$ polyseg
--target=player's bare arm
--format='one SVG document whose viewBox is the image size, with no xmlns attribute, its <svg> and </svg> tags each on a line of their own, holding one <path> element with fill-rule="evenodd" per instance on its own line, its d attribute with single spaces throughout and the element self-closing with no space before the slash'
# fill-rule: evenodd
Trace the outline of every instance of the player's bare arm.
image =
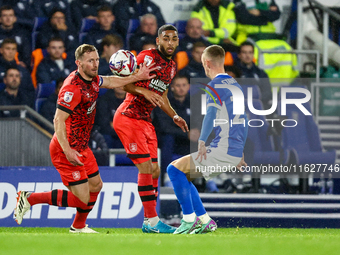
<svg viewBox="0 0 340 255">
<path fill-rule="evenodd" d="M 164 103 L 162 96 L 152 91 L 142 87 L 137 86 L 133 84 L 127 84 L 129 85 L 125 85 L 124 88 L 125 91 L 135 95 L 142 95 L 151 103 L 156 107 L 157 106 L 161 107 Z"/>
<path fill-rule="evenodd" d="M 54 119 L 54 126 L 56 135 L 59 143 L 64 152 L 67 159 L 70 163 L 76 166 L 78 165 L 81 166 L 84 164 L 77 158 L 83 156 L 78 152 L 70 147 L 69 143 L 67 139 L 66 125 L 65 122 L 67 118 L 68 118 L 70 114 L 66 112 L 59 109 L 57 109 L 56 112 Z"/>
<path fill-rule="evenodd" d="M 140 68 L 138 72 L 136 74 L 125 77 L 113 76 L 100 76 L 103 78 L 103 82 L 101 86 L 101 88 L 105 88 L 112 89 L 116 87 L 121 87 L 128 84 L 136 82 L 142 80 L 146 80 L 154 78 L 156 76 L 155 74 L 151 74 L 152 71 L 154 71 L 159 68 L 154 63 L 148 66 L 144 64 L 140 64 Z"/>
<path fill-rule="evenodd" d="M 188 126 L 185 120 L 179 116 L 177 114 L 173 108 L 171 106 L 167 96 L 168 92 L 168 90 L 166 90 L 162 96 L 163 100 L 164 100 L 164 104 L 160 107 L 168 116 L 172 118 L 175 124 L 179 126 L 182 130 L 184 132 L 189 132 Z"/>
</svg>

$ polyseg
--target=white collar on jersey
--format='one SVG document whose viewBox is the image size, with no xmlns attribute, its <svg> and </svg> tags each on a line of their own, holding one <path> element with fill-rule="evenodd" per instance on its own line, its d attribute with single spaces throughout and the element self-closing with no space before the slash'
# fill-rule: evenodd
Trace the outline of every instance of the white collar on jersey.
<svg viewBox="0 0 340 255">
<path fill-rule="evenodd" d="M 220 75 L 229 75 L 226 73 L 221 73 L 217 74 L 214 78 L 215 78 Z"/>
</svg>

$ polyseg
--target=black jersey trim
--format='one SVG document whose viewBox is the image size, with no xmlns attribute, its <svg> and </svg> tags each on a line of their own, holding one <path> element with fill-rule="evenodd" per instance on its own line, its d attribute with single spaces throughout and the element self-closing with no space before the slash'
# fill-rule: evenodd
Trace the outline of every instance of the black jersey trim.
<svg viewBox="0 0 340 255">
<path fill-rule="evenodd" d="M 59 104 L 57 104 L 57 108 L 70 114 L 72 114 L 73 111 Z"/>
<path fill-rule="evenodd" d="M 88 179 L 82 179 L 84 180 L 80 180 L 75 182 L 71 182 L 67 183 L 70 185 L 68 186 L 73 186 L 88 182 Z"/>
<path fill-rule="evenodd" d="M 127 157 L 132 158 L 146 158 L 150 157 L 150 154 L 127 154 Z"/>
<path fill-rule="evenodd" d="M 82 77 L 78 71 L 77 70 L 75 74 L 83 81 L 83 82 L 87 84 L 91 84 L 92 83 L 92 79 L 91 81 L 86 80 Z"/>
</svg>

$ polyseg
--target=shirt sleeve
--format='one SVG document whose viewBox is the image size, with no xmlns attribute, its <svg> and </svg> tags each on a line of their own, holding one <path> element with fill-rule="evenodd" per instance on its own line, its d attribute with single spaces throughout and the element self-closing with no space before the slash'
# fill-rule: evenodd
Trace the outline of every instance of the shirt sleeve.
<svg viewBox="0 0 340 255">
<path fill-rule="evenodd" d="M 57 108 L 71 114 L 76 106 L 81 102 L 81 95 L 80 91 L 77 86 L 71 85 L 67 85 L 62 87 L 59 93 L 58 98 L 57 104 Z"/>
<path fill-rule="evenodd" d="M 153 55 L 150 50 L 147 50 L 140 52 L 137 57 L 137 65 L 139 65 L 145 62 L 146 62 L 147 67 L 148 66 L 154 61 Z"/>
</svg>

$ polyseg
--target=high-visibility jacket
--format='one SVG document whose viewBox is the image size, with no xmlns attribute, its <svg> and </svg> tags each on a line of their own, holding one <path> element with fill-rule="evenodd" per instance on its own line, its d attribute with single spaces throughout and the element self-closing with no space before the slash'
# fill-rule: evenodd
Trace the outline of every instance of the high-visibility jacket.
<svg viewBox="0 0 340 255">
<path fill-rule="evenodd" d="M 297 57 L 296 54 L 278 53 L 266 53 L 259 55 L 259 50 L 285 50 L 289 51 L 292 50 L 291 46 L 283 40 L 274 39 L 272 40 L 261 40 L 254 42 L 254 56 L 256 60 L 256 64 L 259 65 L 259 58 L 260 56 L 261 66 L 258 66 L 263 69 L 267 74 L 272 84 L 280 84 L 282 85 L 291 83 L 299 74 Z"/>
<path fill-rule="evenodd" d="M 204 0 L 201 0 L 195 7 L 193 12 L 191 13 L 191 17 L 197 18 L 201 20 L 203 24 L 203 30 L 209 30 L 214 31 L 215 37 L 207 37 L 208 41 L 213 44 L 219 44 L 221 40 L 228 38 L 233 41 L 232 37 L 236 30 L 236 21 L 235 14 L 233 10 L 235 5 L 231 2 L 222 0 L 219 6 L 219 14 L 218 23 L 219 27 L 215 28 L 210 12 L 204 4 Z"/>
<path fill-rule="evenodd" d="M 251 38 L 251 34 L 268 33 L 274 33 L 276 32 L 276 28 L 272 22 L 268 22 L 267 25 L 259 26 L 242 24 L 238 23 L 237 26 L 237 35 L 236 40 L 239 45 L 245 41 L 249 35 Z"/>
</svg>

